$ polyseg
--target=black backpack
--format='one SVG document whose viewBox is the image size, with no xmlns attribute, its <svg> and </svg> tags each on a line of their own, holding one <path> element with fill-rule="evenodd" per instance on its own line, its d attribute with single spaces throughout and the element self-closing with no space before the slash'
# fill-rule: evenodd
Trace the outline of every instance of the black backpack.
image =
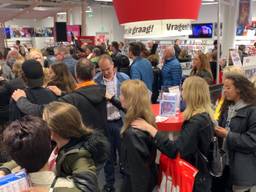
<svg viewBox="0 0 256 192">
<path fill-rule="evenodd" d="M 223 165 L 223 155 L 220 149 L 219 148 L 218 138 L 213 133 L 212 136 L 210 143 L 210 148 L 207 157 L 199 150 L 199 154 L 202 159 L 206 162 L 210 175 L 212 175 L 214 177 L 218 177 L 222 176 L 224 166 Z"/>
</svg>

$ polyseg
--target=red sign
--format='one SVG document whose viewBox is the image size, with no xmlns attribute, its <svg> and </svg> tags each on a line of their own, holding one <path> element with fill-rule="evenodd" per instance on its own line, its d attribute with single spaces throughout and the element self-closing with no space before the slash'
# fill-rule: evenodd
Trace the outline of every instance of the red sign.
<svg viewBox="0 0 256 192">
<path fill-rule="evenodd" d="M 81 35 L 80 32 L 80 25 L 67 25 L 67 39 L 70 43 L 72 39 L 72 35 L 74 37 L 77 37 Z"/>
<path fill-rule="evenodd" d="M 81 45 L 86 44 L 91 45 L 95 45 L 95 36 L 80 36 L 79 38 L 78 36 L 78 40 L 80 44 Z"/>
<path fill-rule="evenodd" d="M 113 2 L 120 24 L 123 24 L 133 22 L 152 20 L 178 19 L 184 19 L 197 20 L 201 4 L 201 0 L 157 0 L 159 1 L 153 0 L 113 0 Z"/>
</svg>

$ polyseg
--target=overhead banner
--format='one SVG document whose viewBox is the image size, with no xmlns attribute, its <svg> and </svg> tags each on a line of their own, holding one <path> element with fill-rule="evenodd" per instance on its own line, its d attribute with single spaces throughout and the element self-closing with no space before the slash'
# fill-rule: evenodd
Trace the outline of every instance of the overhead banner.
<svg viewBox="0 0 256 192">
<path fill-rule="evenodd" d="M 180 36 L 191 35 L 192 33 L 191 24 L 190 20 L 154 20 L 156 21 L 151 21 L 137 22 L 124 24 L 125 29 L 125 33 L 124 38 L 128 39 L 131 38 L 157 38 L 161 37 Z"/>
<path fill-rule="evenodd" d="M 175 19 L 182 19 L 197 20 L 199 12 L 201 5 L 201 0 L 144 0 L 113 0 L 114 7 L 120 24 L 124 24 L 133 22 L 144 21 L 158 20 Z"/>
</svg>

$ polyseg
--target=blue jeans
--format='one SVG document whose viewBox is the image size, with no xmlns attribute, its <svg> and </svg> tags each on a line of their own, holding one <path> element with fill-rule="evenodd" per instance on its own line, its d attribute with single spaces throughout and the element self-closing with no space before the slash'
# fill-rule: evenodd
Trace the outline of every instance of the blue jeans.
<svg viewBox="0 0 256 192">
<path fill-rule="evenodd" d="M 104 169 L 106 186 L 111 188 L 114 187 L 115 179 L 115 169 L 114 162 L 116 154 L 116 149 L 118 152 L 120 157 L 121 140 L 120 137 L 120 132 L 123 125 L 122 119 L 118 120 L 110 121 L 107 122 L 107 134 L 110 145 L 111 150 L 110 155 L 107 161 L 106 161 Z"/>
</svg>

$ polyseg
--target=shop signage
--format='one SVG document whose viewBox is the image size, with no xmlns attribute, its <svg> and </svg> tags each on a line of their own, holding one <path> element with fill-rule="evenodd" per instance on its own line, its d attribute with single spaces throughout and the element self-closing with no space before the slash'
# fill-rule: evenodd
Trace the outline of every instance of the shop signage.
<svg viewBox="0 0 256 192">
<path fill-rule="evenodd" d="M 191 25 L 189 20 L 157 20 L 155 21 L 150 21 L 140 22 L 130 23 L 124 24 L 125 30 L 125 38 L 131 38 L 156 37 L 160 37 L 177 36 L 188 35 L 192 34 Z"/>
<path fill-rule="evenodd" d="M 85 44 L 88 45 L 95 45 L 95 36 L 80 36 L 79 35 L 78 40 L 80 44 L 81 45 Z"/>
</svg>

